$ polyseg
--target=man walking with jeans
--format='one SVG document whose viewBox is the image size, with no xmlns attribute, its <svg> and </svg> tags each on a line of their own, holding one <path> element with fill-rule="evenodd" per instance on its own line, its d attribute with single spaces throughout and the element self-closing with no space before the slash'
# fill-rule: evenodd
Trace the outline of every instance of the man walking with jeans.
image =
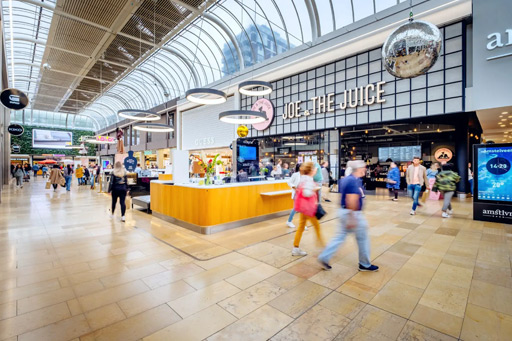
<svg viewBox="0 0 512 341">
<path fill-rule="evenodd" d="M 342 179 L 340 189 L 342 194 L 341 201 L 341 210 L 340 217 L 341 223 L 340 228 L 337 233 L 320 255 L 318 256 L 318 260 L 325 270 L 329 270 L 333 267 L 329 266 L 329 261 L 344 241 L 348 232 L 354 232 L 357 240 L 359 252 L 359 271 L 378 271 L 379 267 L 371 264 L 370 259 L 370 242 L 368 238 L 367 229 L 368 225 L 362 211 L 364 193 L 361 179 L 366 173 L 366 164 L 361 160 L 347 162 L 347 167 L 352 168 L 352 173 L 348 176 Z"/>
<path fill-rule="evenodd" d="M 421 206 L 418 201 L 421 190 L 423 185 L 428 182 L 426 175 L 426 168 L 420 164 L 420 157 L 413 157 L 413 164 L 408 167 L 406 173 L 406 181 L 408 186 L 407 189 L 409 194 L 413 200 L 413 205 L 410 214 L 415 215 L 417 206 Z"/>
</svg>

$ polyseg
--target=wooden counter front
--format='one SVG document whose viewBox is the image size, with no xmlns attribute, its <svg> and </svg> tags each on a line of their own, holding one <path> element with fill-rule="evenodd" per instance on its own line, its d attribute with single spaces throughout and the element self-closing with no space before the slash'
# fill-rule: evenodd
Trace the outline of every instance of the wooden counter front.
<svg viewBox="0 0 512 341">
<path fill-rule="evenodd" d="M 262 220 L 270 216 L 287 214 L 293 207 L 293 202 L 287 181 L 277 181 L 249 182 L 251 183 L 202 186 L 194 185 L 170 185 L 155 181 L 151 181 L 151 209 L 158 217 L 169 217 L 171 221 L 178 223 L 185 223 L 185 227 L 190 228 L 198 232 L 208 234 Z M 208 228 L 213 226 L 217 226 L 216 230 Z"/>
</svg>

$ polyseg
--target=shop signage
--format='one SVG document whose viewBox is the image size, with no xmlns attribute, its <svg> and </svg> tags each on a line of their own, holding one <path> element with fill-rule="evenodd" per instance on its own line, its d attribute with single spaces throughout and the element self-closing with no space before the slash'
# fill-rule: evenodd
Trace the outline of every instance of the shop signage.
<svg viewBox="0 0 512 341">
<path fill-rule="evenodd" d="M 97 142 L 106 143 L 112 144 L 116 142 L 116 140 L 114 137 L 104 136 L 99 135 L 101 136 L 96 136 L 95 138 Z"/>
<path fill-rule="evenodd" d="M 278 148 L 278 154 L 281 155 L 285 155 L 290 154 L 291 150 L 290 146 L 285 148 Z"/>
<path fill-rule="evenodd" d="M 12 153 L 20 153 L 21 149 L 20 145 L 14 144 L 11 147 Z"/>
<path fill-rule="evenodd" d="M 275 112 L 274 107 L 271 101 L 267 99 L 263 98 L 258 100 L 253 104 L 253 105 L 251 109 L 252 111 L 256 111 L 261 112 L 266 114 L 267 120 L 261 123 L 253 124 L 252 127 L 260 131 L 267 129 L 272 123 L 275 115 Z"/>
<path fill-rule="evenodd" d="M 7 88 L 2 91 L 0 95 L 0 101 L 6 108 L 14 110 L 20 110 L 25 108 L 29 103 L 29 99 L 25 93 L 17 89 L 11 88 Z"/>
<path fill-rule="evenodd" d="M 133 156 L 134 152 L 132 151 L 128 151 L 128 158 L 127 156 L 124 160 L 124 164 L 125 168 L 128 172 L 132 172 L 135 170 L 137 163 L 137 159 Z"/>
<path fill-rule="evenodd" d="M 492 33 L 487 36 L 488 41 L 487 46 L 487 50 L 491 51 L 497 48 L 501 48 L 505 46 L 511 46 L 512 44 L 512 29 L 506 29 L 505 31 L 505 35 L 501 36 L 503 35 L 499 32 L 496 32 Z M 492 57 L 490 57 L 486 59 L 488 60 L 493 59 L 496 59 Z M 512 53 L 510 53 L 506 55 L 512 55 Z M 506 40 L 504 40 L 504 39 L 506 35 Z"/>
<path fill-rule="evenodd" d="M 434 156 L 435 160 L 441 163 L 445 163 L 450 161 L 453 157 L 453 153 L 450 149 L 446 148 L 441 148 L 437 150 L 436 150 L 434 154 Z"/>
<path fill-rule="evenodd" d="M 207 137 L 203 138 L 195 139 L 194 143 L 195 143 L 196 146 L 207 146 L 215 144 L 215 138 L 213 137 Z"/>
<path fill-rule="evenodd" d="M 386 102 L 382 97 L 384 91 L 382 88 L 386 81 L 382 81 L 375 84 L 371 84 L 348 90 L 344 90 L 342 103 L 336 104 L 335 101 L 335 93 L 331 93 L 326 95 L 311 97 L 312 106 L 312 110 L 307 109 L 302 112 L 301 105 L 302 101 L 296 101 L 285 104 L 283 119 L 287 119 L 298 118 L 302 116 L 308 116 L 312 114 L 331 112 L 334 112 L 337 105 L 342 110 L 349 108 L 355 108 L 359 106 L 377 104 Z"/>
<path fill-rule="evenodd" d="M 24 128 L 20 125 L 16 124 L 12 124 L 8 126 L 8 131 L 11 135 L 15 136 L 19 136 L 23 134 L 24 130 Z"/>
</svg>

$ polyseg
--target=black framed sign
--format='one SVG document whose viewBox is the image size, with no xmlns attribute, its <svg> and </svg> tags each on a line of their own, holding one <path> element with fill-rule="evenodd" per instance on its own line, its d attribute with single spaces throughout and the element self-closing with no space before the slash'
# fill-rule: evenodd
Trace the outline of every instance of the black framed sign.
<svg viewBox="0 0 512 341">
<path fill-rule="evenodd" d="M 19 136 L 23 134 L 24 130 L 24 129 L 21 125 L 17 124 L 12 124 L 8 126 L 8 131 L 11 135 L 15 136 Z"/>
<path fill-rule="evenodd" d="M 29 103 L 29 99 L 25 93 L 17 89 L 11 88 L 7 88 L 2 91 L 0 95 L 0 101 L 6 108 L 14 110 L 20 110 L 25 108 Z"/>
</svg>

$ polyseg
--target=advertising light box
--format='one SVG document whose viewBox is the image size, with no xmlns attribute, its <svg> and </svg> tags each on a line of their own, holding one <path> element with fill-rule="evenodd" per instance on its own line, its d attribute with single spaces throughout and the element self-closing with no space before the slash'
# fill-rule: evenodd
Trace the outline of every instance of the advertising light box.
<svg viewBox="0 0 512 341">
<path fill-rule="evenodd" d="M 511 169 L 512 161 L 512 144 L 491 144 L 487 145 L 474 145 L 474 194 L 473 215 L 475 220 L 479 220 L 506 223 L 512 223 L 512 173 Z"/>
<path fill-rule="evenodd" d="M 33 148 L 61 149 L 65 149 L 67 146 L 72 145 L 72 132 L 66 131 L 57 131 L 41 129 L 33 129 L 32 134 L 32 142 Z"/>
</svg>

